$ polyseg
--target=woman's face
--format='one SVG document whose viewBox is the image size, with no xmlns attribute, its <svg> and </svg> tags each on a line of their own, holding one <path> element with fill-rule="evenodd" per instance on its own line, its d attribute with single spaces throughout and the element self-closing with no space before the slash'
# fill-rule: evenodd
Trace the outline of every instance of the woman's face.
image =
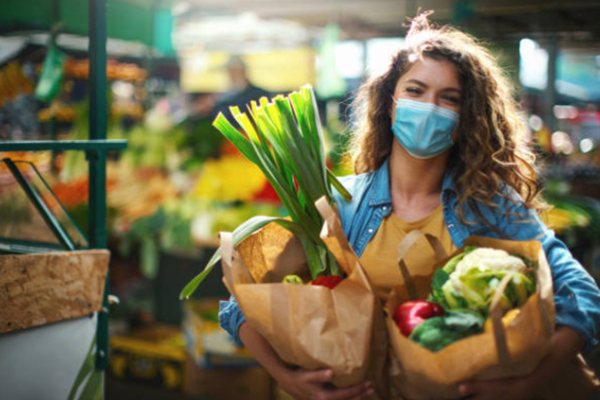
<svg viewBox="0 0 600 400">
<path fill-rule="evenodd" d="M 403 76 L 398 80 L 395 90 L 394 99 L 406 99 L 426 103 L 430 103 L 455 112 L 460 114 L 461 102 L 461 87 L 459 81 L 459 74 L 454 64 L 448 61 L 435 59 L 427 57 L 423 57 L 423 59 L 417 59 Z M 396 111 L 395 103 L 393 103 L 391 113 L 392 125 L 395 121 Z M 456 141 L 458 133 L 456 130 L 453 135 L 453 140 Z"/>
</svg>

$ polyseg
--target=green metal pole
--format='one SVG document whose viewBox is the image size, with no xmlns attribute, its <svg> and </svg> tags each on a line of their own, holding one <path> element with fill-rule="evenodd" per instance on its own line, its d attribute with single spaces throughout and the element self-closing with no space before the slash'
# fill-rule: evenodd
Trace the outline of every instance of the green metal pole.
<svg viewBox="0 0 600 400">
<path fill-rule="evenodd" d="M 107 77 L 106 73 L 107 55 L 106 47 L 107 31 L 106 17 L 107 11 L 107 0 L 89 0 L 89 48 L 90 68 L 89 73 L 90 111 L 89 124 L 90 140 L 102 140 L 107 138 Z M 87 155 L 89 162 L 89 239 L 91 248 L 107 248 L 106 207 L 106 153 L 102 151 L 88 151 Z M 104 370 L 107 365 L 108 339 L 108 303 L 109 277 L 107 273 L 102 310 L 98 315 L 97 346 L 96 370 Z"/>
</svg>

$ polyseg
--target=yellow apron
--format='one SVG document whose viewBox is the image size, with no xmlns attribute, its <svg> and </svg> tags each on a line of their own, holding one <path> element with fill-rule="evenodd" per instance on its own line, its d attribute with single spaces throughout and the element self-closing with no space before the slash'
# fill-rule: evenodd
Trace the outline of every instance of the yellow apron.
<svg viewBox="0 0 600 400">
<path fill-rule="evenodd" d="M 384 218 L 380 227 L 367 246 L 360 258 L 361 265 L 363 266 L 376 294 L 384 304 L 393 288 L 404 283 L 404 280 L 398 265 L 397 247 L 408 232 L 415 230 L 420 230 L 438 238 L 447 254 L 456 250 L 446 226 L 440 204 L 429 216 L 414 222 L 406 222 L 393 213 Z M 425 238 L 421 238 L 407 252 L 404 259 L 410 274 L 419 289 L 419 293 L 430 293 L 430 280 L 433 272 L 432 267 L 437 261 L 435 254 Z"/>
</svg>

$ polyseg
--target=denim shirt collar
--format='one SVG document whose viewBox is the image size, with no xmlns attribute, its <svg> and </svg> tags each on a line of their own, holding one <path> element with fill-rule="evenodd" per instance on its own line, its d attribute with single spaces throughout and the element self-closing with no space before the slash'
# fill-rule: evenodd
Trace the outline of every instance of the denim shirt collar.
<svg viewBox="0 0 600 400">
<path fill-rule="evenodd" d="M 375 207 L 385 205 L 391 205 L 392 203 L 389 179 L 389 156 L 379 169 L 375 171 L 373 179 L 373 189 L 369 201 L 369 205 Z M 442 199 L 445 200 L 445 193 L 450 191 L 455 192 L 456 190 L 455 183 L 451 173 L 446 168 L 442 184 Z"/>
</svg>

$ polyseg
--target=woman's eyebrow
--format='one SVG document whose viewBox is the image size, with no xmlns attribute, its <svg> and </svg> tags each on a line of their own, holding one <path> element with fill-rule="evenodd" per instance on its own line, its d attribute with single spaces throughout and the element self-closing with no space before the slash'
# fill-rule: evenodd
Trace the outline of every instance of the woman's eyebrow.
<svg viewBox="0 0 600 400">
<path fill-rule="evenodd" d="M 410 79 L 405 82 L 408 83 L 413 83 L 418 85 L 424 88 L 427 88 L 428 86 L 427 84 L 417 79 L 413 78 Z M 458 93 L 461 94 L 462 92 L 459 88 L 453 87 L 448 87 L 441 90 L 446 91 L 453 91 Z"/>
<path fill-rule="evenodd" d="M 428 87 L 425 83 L 419 80 L 413 78 L 408 80 L 407 79 L 406 83 L 410 83 L 411 82 L 423 87 Z"/>
</svg>

